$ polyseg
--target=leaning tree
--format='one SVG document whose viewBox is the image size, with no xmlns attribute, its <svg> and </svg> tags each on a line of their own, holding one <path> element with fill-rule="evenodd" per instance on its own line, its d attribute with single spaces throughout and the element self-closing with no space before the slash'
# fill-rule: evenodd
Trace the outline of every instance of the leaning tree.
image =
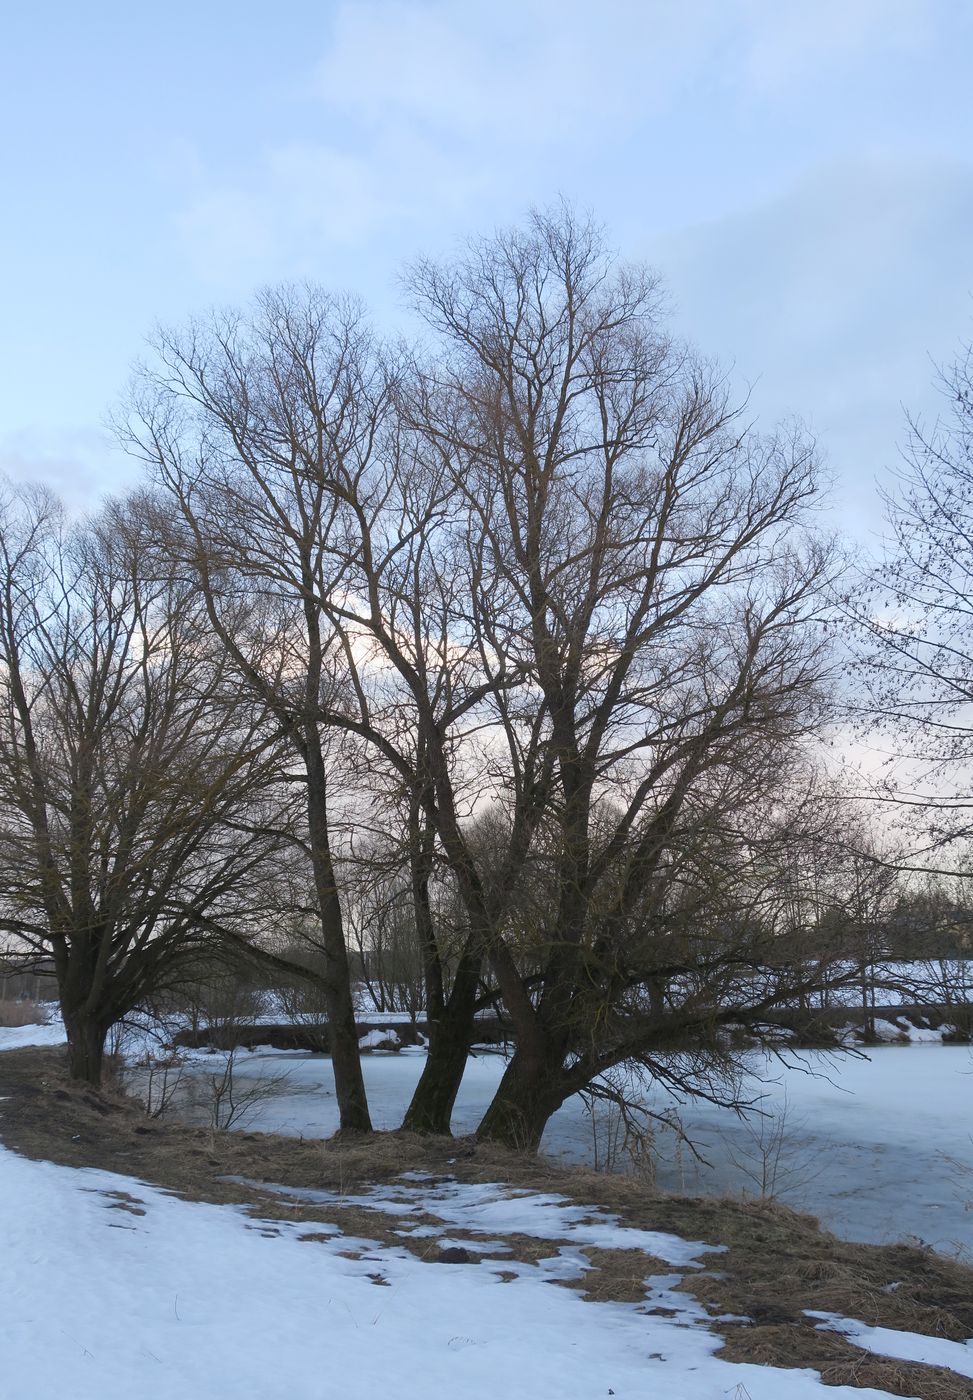
<svg viewBox="0 0 973 1400">
<path fill-rule="evenodd" d="M 610 265 L 596 231 L 567 214 L 536 215 L 526 229 L 488 239 L 453 264 L 419 264 L 411 280 L 418 304 L 443 341 L 442 357 L 426 373 L 414 425 L 465 503 L 461 548 L 470 581 L 469 637 L 490 690 L 484 700 L 504 755 L 494 759 L 496 800 L 509 812 L 511 837 L 504 880 L 488 892 L 462 853 L 462 832 L 444 828 L 443 841 L 456 851 L 472 918 L 484 931 L 488 962 L 516 1032 L 516 1049 L 479 1133 L 533 1146 L 559 1103 L 613 1065 L 671 1047 L 729 1014 L 739 1021 L 748 1003 L 726 989 L 733 968 L 769 962 L 765 941 L 749 942 L 738 921 L 716 919 L 709 896 L 714 870 L 732 869 L 729 850 L 739 844 L 737 813 L 773 791 L 798 740 L 819 717 L 824 658 L 816 623 L 832 564 L 828 549 L 801 529 L 818 493 L 814 447 L 797 431 L 762 437 L 747 429 L 716 373 L 669 337 L 661 323 L 657 283 L 643 269 Z M 505 902 L 520 881 L 537 877 L 537 865 L 550 883 L 525 976 L 505 926 Z M 749 1009 L 753 1020 L 793 991 L 784 976 L 761 980 Z"/>
</svg>

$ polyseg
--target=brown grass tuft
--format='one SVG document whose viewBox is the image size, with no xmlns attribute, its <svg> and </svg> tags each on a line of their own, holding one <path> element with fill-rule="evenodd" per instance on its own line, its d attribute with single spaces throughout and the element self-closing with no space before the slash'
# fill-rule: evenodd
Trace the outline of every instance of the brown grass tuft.
<svg viewBox="0 0 973 1400">
<path fill-rule="evenodd" d="M 0 1027 L 13 1028 L 34 1025 L 46 1024 L 48 1018 L 45 1010 L 33 1002 L 22 1000 L 0 1000 Z"/>
</svg>

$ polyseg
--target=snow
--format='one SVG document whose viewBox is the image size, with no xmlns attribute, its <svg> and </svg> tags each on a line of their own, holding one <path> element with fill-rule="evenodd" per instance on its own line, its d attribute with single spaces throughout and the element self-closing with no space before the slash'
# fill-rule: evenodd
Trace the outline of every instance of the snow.
<svg viewBox="0 0 973 1400">
<path fill-rule="evenodd" d="M 309 1188 L 274 1187 L 275 1192 L 306 1202 L 351 1204 L 401 1217 L 405 1223 L 412 1214 L 430 1215 L 453 1227 L 486 1234 L 515 1233 L 554 1241 L 569 1234 L 577 1244 L 610 1249 L 639 1250 L 667 1263 L 692 1268 L 701 1253 L 719 1251 L 724 1247 L 686 1241 L 671 1234 L 622 1226 L 614 1216 L 598 1208 L 579 1205 L 558 1194 L 514 1190 L 494 1184 L 472 1184 L 453 1181 L 423 1180 L 420 1174 L 410 1173 L 408 1182 L 396 1182 L 393 1187 L 376 1187 L 357 1197 Z M 412 1227 L 408 1234 L 432 1233 L 432 1227 Z"/>
<path fill-rule="evenodd" d="M 423 1262 L 403 1249 L 350 1240 L 309 1222 L 260 1222 L 234 1207 L 188 1202 L 117 1174 L 30 1162 L 0 1148 L 0 1222 L 7 1261 L 0 1371 L 11 1400 L 65 1394 L 76 1400 L 218 1400 L 318 1400 L 337 1392 L 346 1400 L 395 1394 L 398 1400 L 428 1400 L 429 1395 L 461 1395 L 467 1400 L 528 1396 L 533 1400 L 587 1400 L 613 1392 L 621 1400 L 657 1393 L 673 1400 L 707 1400 L 736 1393 L 765 1400 L 884 1400 L 884 1391 L 823 1386 L 815 1373 L 731 1363 L 714 1354 L 719 1346 L 693 1300 L 671 1291 L 678 1274 L 649 1277 L 645 1305 L 585 1302 L 576 1291 L 549 1285 L 584 1266 L 579 1246 L 572 1244 L 581 1222 L 563 1221 L 564 1246 L 537 1265 L 509 1266 L 509 1260 L 452 1265 Z M 543 1221 L 551 1203 L 523 1204 L 519 1212 Z M 675 1318 L 645 1311 L 662 1299 L 678 1304 Z M 362 1258 L 342 1257 L 353 1243 L 366 1249 Z"/>
<path fill-rule="evenodd" d="M 377 1049 L 390 1050 L 396 1049 L 399 1044 L 399 1036 L 393 1031 L 376 1029 L 368 1032 L 359 1038 L 359 1048 L 363 1050 L 373 1050 Z"/>
<path fill-rule="evenodd" d="M 58 1017 L 47 1024 L 16 1027 L 0 1027 L 0 1051 L 17 1049 L 35 1046 L 55 1046 L 65 1043 L 65 1034 L 63 1024 Z"/>
<path fill-rule="evenodd" d="M 905 1361 L 918 1362 L 946 1368 L 960 1375 L 973 1379 L 973 1339 L 966 1342 L 957 1342 L 938 1337 L 872 1326 L 833 1314 L 808 1310 L 806 1315 L 822 1320 L 817 1324 L 821 1329 L 838 1332 L 863 1349 L 873 1353 Z"/>
<path fill-rule="evenodd" d="M 877 1047 L 866 1059 L 848 1055 L 790 1054 L 787 1063 L 755 1052 L 749 1060 L 760 1081 L 753 1084 L 772 1123 L 783 1114 L 787 1139 L 780 1155 L 777 1195 L 785 1203 L 817 1215 L 827 1228 L 847 1239 L 881 1243 L 906 1238 L 973 1258 L 973 1054 L 969 1047 L 920 1041 L 921 1026 L 911 1044 Z M 657 1109 L 676 1107 L 682 1122 L 711 1165 L 698 1164 L 672 1133 L 660 1128 L 655 1137 L 656 1181 L 664 1189 L 710 1195 L 755 1193 L 755 1183 L 738 1164 L 753 1153 L 760 1126 L 700 1101 L 676 1106 L 660 1094 L 651 1105 Z M 238 1053 L 235 1072 L 247 1081 L 287 1070 L 287 1081 L 272 1098 L 253 1104 L 242 1127 L 302 1136 L 329 1136 L 338 1127 L 331 1063 L 326 1056 L 269 1049 Z M 414 1054 L 365 1055 L 362 1063 L 374 1124 L 382 1128 L 396 1128 L 421 1072 L 424 1052 L 417 1046 Z M 456 1106 L 454 1130 L 472 1132 L 493 1095 L 505 1061 L 500 1055 L 487 1053 L 470 1058 Z M 593 1127 L 579 1100 L 570 1100 L 550 1122 L 543 1150 L 570 1161 L 591 1162 L 594 1144 Z M 189 1055 L 179 1114 L 208 1124 L 207 1078 L 226 1061 L 221 1053 L 194 1052 Z M 0 1029 L 0 1049 L 62 1043 L 64 1030 L 56 1020 L 51 1025 Z"/>
<path fill-rule="evenodd" d="M 482 1400 L 501 1394 L 544 1400 L 659 1394 L 679 1400 L 746 1395 L 752 1400 L 880 1400 L 885 1391 L 821 1385 L 816 1373 L 723 1362 L 703 1307 L 677 1287 L 685 1272 L 718 1263 L 718 1249 L 669 1234 L 627 1227 L 609 1213 L 556 1195 L 424 1177 L 420 1172 L 340 1200 L 395 1219 L 395 1233 L 464 1248 L 478 1263 L 432 1264 L 402 1249 L 344 1235 L 331 1222 L 255 1220 L 240 1208 L 189 1202 L 122 1175 L 27 1161 L 0 1147 L 0 1234 L 5 1262 L 4 1328 L 0 1332 L 0 1374 L 11 1400 L 66 1394 L 74 1400 L 223 1400 L 323 1400 L 339 1377 L 342 1400 L 366 1400 L 393 1392 L 399 1400 L 425 1400 L 436 1392 Z M 792 1114 L 797 1145 L 827 1166 L 819 1196 L 834 1221 L 845 1209 L 850 1238 L 868 1238 L 894 1218 L 896 1236 L 940 1213 L 944 1242 L 971 1216 L 946 1200 L 940 1167 L 950 1154 L 973 1175 L 969 1126 L 973 1104 L 973 1057 L 967 1049 L 936 1044 L 880 1048 L 869 1059 L 804 1056 L 814 1075 L 755 1054 L 752 1068 L 767 1077 L 765 1106 Z M 255 1106 L 260 1128 L 324 1135 L 336 1126 L 330 1059 L 269 1050 L 237 1054 L 237 1073 L 252 1079 L 288 1070 L 286 1091 Z M 938 1365 L 973 1379 L 973 1344 L 869 1326 L 834 1314 L 812 1313 L 818 1324 L 877 1354 Z M 626 1249 L 645 1258 L 645 1304 L 593 1303 L 551 1283 L 580 1280 L 590 1266 L 586 1248 Z M 363 1065 L 376 1123 L 395 1126 L 422 1066 L 420 1057 L 366 1056 Z M 457 1130 L 473 1128 L 503 1072 L 502 1056 L 472 1057 L 457 1105 Z M 575 1101 L 554 1118 L 544 1147 L 577 1158 L 590 1154 L 592 1128 Z M 739 1124 L 731 1114 L 697 1103 L 681 1109 L 685 1124 L 712 1147 Z M 0 1049 L 63 1043 L 63 1026 L 0 1027 Z M 551 1255 L 530 1264 L 509 1257 L 510 1234 L 551 1241 Z M 188 1056 L 188 1085 L 199 1092 L 225 1054 Z M 312 1207 L 340 1199 L 327 1192 L 264 1187 Z"/>
<path fill-rule="evenodd" d="M 866 1059 L 855 1055 L 789 1054 L 787 1063 L 755 1052 L 748 1060 L 755 1076 L 748 1092 L 758 1097 L 771 1126 L 783 1116 L 786 1138 L 777 1163 L 777 1196 L 785 1203 L 816 1214 L 827 1227 L 845 1238 L 880 1243 L 908 1237 L 949 1252 L 958 1249 L 973 1255 L 973 1127 L 973 1055 L 968 1047 L 930 1044 L 877 1047 Z M 657 1184 L 666 1189 L 697 1194 L 755 1194 L 756 1153 L 761 1123 L 699 1101 L 678 1105 L 660 1092 L 651 1100 L 654 1110 L 674 1109 L 710 1165 L 698 1163 L 672 1132 L 660 1127 L 654 1139 Z M 246 1129 L 304 1136 L 329 1136 L 338 1127 L 331 1063 L 325 1056 L 267 1049 L 237 1056 L 236 1073 L 247 1080 L 287 1070 L 286 1091 L 254 1105 Z M 364 1056 L 363 1069 L 374 1125 L 396 1128 L 421 1072 L 422 1056 Z M 494 1092 L 504 1065 L 502 1055 L 484 1054 L 469 1059 L 452 1122 L 457 1134 L 474 1131 Z M 593 1160 L 594 1129 L 579 1099 L 569 1101 L 552 1119 L 542 1144 L 544 1152 L 576 1163 Z M 207 1122 L 205 1078 L 223 1063 L 221 1055 L 193 1055 L 179 1112 L 194 1121 Z"/>
<path fill-rule="evenodd" d="M 950 1033 L 952 1028 L 948 1026 L 943 1026 L 936 1028 L 912 1024 L 906 1017 L 900 1017 L 895 1024 L 900 1033 L 904 1033 L 909 1042 L 913 1044 L 937 1044 L 942 1043 L 944 1033 Z"/>
<path fill-rule="evenodd" d="M 883 1243 L 909 1237 L 947 1252 L 959 1250 L 973 1256 L 973 1077 L 973 1055 L 968 1047 L 916 1044 L 875 1048 L 867 1058 L 817 1055 L 791 1056 L 787 1066 L 759 1054 L 751 1062 L 762 1079 L 762 1107 L 778 1122 L 783 1115 L 786 1139 L 779 1164 L 782 1180 L 779 1199 L 818 1216 L 828 1228 L 846 1239 Z M 679 1108 L 682 1123 L 713 1165 L 710 1169 L 696 1163 L 671 1142 L 657 1177 L 665 1188 L 711 1193 L 757 1189 L 731 1159 L 755 1154 L 759 1125 L 742 1121 L 731 1112 L 698 1101 Z"/>
</svg>

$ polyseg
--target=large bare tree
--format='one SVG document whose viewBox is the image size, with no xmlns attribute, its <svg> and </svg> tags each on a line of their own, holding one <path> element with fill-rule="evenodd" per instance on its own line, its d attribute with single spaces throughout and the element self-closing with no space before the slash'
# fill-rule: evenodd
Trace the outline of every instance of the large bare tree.
<svg viewBox="0 0 973 1400">
<path fill-rule="evenodd" d="M 68 527 L 56 501 L 42 493 L 6 489 L 0 512 L 0 922 L 12 955 L 53 959 L 73 1076 L 98 1084 L 109 1027 L 165 987 L 190 951 L 253 937 L 272 905 L 274 880 L 288 825 L 287 798 L 280 788 L 280 763 L 259 711 L 245 703 L 224 656 L 211 645 L 203 611 L 190 587 L 164 570 L 135 506 L 114 505 L 92 522 Z"/>
<path fill-rule="evenodd" d="M 382 753 L 390 715 L 407 708 L 416 727 L 422 811 L 465 904 L 470 982 L 456 981 L 441 1020 L 450 1027 L 425 1067 L 435 1122 L 459 1084 L 484 969 L 515 1029 L 517 1048 L 480 1131 L 486 1136 L 533 1145 L 561 1100 L 610 1066 L 710 1024 L 723 1013 L 712 995 L 680 1003 L 687 953 L 675 958 L 665 935 L 678 873 L 692 865 L 703 832 L 726 845 L 737 809 L 772 791 L 799 741 L 820 717 L 820 684 L 827 667 L 818 622 L 834 561 L 805 525 L 818 497 L 814 448 L 797 430 L 761 437 L 747 428 L 714 371 L 666 337 L 655 282 L 643 269 L 611 266 L 595 229 L 562 210 L 477 244 L 454 264 L 419 264 L 410 277 L 417 304 L 440 339 L 441 353 L 402 387 L 403 437 L 366 500 L 349 495 L 343 590 L 321 599 L 347 643 L 354 703 L 330 717 L 371 736 Z M 513 914 L 540 870 L 548 888 L 528 959 L 521 955 Z M 472 838 L 471 797 L 502 811 L 505 838 L 486 863 Z M 754 1000 L 752 1020 L 793 995 L 798 973 Z M 724 963 L 740 962 L 741 949 L 730 941 Z"/>
<path fill-rule="evenodd" d="M 971 764 L 973 760 L 973 350 L 969 350 L 938 376 L 944 402 L 943 415 L 929 426 L 910 418 L 903 464 L 886 499 L 890 532 L 884 558 L 871 576 L 870 585 L 850 607 L 863 635 L 860 673 L 868 690 L 859 707 L 870 727 L 879 729 L 888 759 L 876 794 L 884 803 L 919 820 L 911 822 L 912 868 L 950 872 L 972 833 Z"/>
<path fill-rule="evenodd" d="M 369 492 L 374 458 L 382 452 L 390 400 L 388 376 L 356 304 L 337 301 L 314 289 L 282 289 L 262 295 L 250 315 L 217 315 L 182 334 L 159 334 L 154 365 L 141 371 L 124 436 L 150 467 L 176 509 L 162 533 L 176 561 L 191 571 L 214 633 L 253 700 L 262 704 L 288 748 L 302 788 L 317 930 L 306 935 L 324 960 L 323 977 L 341 1129 L 367 1131 L 370 1124 L 360 1058 L 335 852 L 335 783 L 343 734 L 320 719 L 344 689 L 347 640 L 334 631 L 320 601 L 347 588 L 340 565 L 347 529 L 341 491 Z"/>
<path fill-rule="evenodd" d="M 656 282 L 644 269 L 613 265 L 592 226 L 561 209 L 477 244 L 453 263 L 415 266 L 409 284 L 437 342 L 411 365 L 382 366 L 357 316 L 310 289 L 265 295 L 251 318 L 224 318 L 161 342 L 161 367 L 143 377 L 138 441 L 176 502 L 213 627 L 303 756 L 311 735 L 318 783 L 330 754 L 399 840 L 425 966 L 433 1044 L 406 1123 L 446 1131 L 481 1005 L 500 1006 L 513 1027 L 517 1047 L 480 1131 L 488 1137 L 532 1146 L 561 1100 L 613 1065 L 703 1039 L 725 1018 L 760 1020 L 808 980 L 774 956 L 774 920 L 728 917 L 727 873 L 738 872 L 740 909 L 752 909 L 759 868 L 751 820 L 793 763 L 800 740 L 819 722 L 827 661 L 818 624 L 834 561 L 807 521 L 819 498 L 814 447 L 798 429 L 762 436 L 749 428 L 717 373 L 665 334 Z M 344 943 L 323 803 L 316 847 L 337 968 Z M 432 896 L 439 882 L 456 895 L 463 916 L 446 931 Z"/>
</svg>

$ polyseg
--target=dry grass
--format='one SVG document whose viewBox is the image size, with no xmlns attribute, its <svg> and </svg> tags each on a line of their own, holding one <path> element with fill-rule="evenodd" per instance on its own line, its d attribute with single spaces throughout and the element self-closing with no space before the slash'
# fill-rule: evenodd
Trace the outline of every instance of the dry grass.
<svg viewBox="0 0 973 1400">
<path fill-rule="evenodd" d="M 11 1028 L 42 1024 L 46 1024 L 48 1018 L 46 1012 L 36 1003 L 24 1000 L 0 1000 L 0 1027 Z"/>
<path fill-rule="evenodd" d="M 371 1184 L 390 1182 L 407 1169 L 472 1182 L 502 1181 L 524 1189 L 559 1192 L 583 1204 L 613 1211 L 628 1225 L 726 1246 L 725 1252 L 704 1257 L 704 1268 L 687 1272 L 679 1287 L 696 1298 L 712 1316 L 728 1360 L 789 1367 L 813 1367 L 829 1384 L 872 1387 L 928 1400 L 973 1400 L 973 1384 L 946 1370 L 871 1356 L 837 1333 L 818 1331 L 804 1310 L 832 1311 L 870 1324 L 961 1340 L 973 1336 L 973 1270 L 934 1253 L 904 1246 L 865 1246 L 837 1241 L 810 1218 L 769 1203 L 689 1199 L 663 1194 L 632 1178 L 608 1176 L 478 1144 L 471 1139 L 425 1138 L 400 1133 L 314 1142 L 254 1133 L 219 1133 L 149 1121 L 123 1094 L 99 1094 L 66 1081 L 57 1050 L 23 1050 L 0 1055 L 0 1094 L 5 1095 L 0 1131 L 8 1145 L 31 1157 L 113 1170 L 145 1179 L 193 1199 L 235 1203 L 249 1210 L 257 1229 L 274 1233 L 277 1221 L 307 1221 L 306 1241 L 331 1238 L 320 1226 L 334 1224 L 348 1237 L 348 1247 L 366 1259 L 370 1243 L 409 1248 L 419 1258 L 435 1262 L 444 1240 L 484 1240 L 426 1215 L 388 1216 L 346 1198 Z M 592 1301 L 645 1302 L 645 1277 L 674 1270 L 635 1250 L 584 1248 L 591 1266 L 582 1279 L 566 1282 Z M 559 1242 L 505 1234 L 502 1248 L 484 1255 L 502 1275 L 504 1259 L 529 1264 L 556 1252 Z M 261 1189 L 260 1182 L 331 1190 L 335 1202 L 310 1204 Z M 411 1239 L 402 1227 L 424 1224 L 435 1228 L 429 1236 Z M 115 1204 L 122 1214 L 141 1203 L 119 1197 Z M 728 1314 L 746 1319 L 739 1323 L 714 1321 Z M 225 1180 L 243 1176 L 251 1185 Z"/>
</svg>

